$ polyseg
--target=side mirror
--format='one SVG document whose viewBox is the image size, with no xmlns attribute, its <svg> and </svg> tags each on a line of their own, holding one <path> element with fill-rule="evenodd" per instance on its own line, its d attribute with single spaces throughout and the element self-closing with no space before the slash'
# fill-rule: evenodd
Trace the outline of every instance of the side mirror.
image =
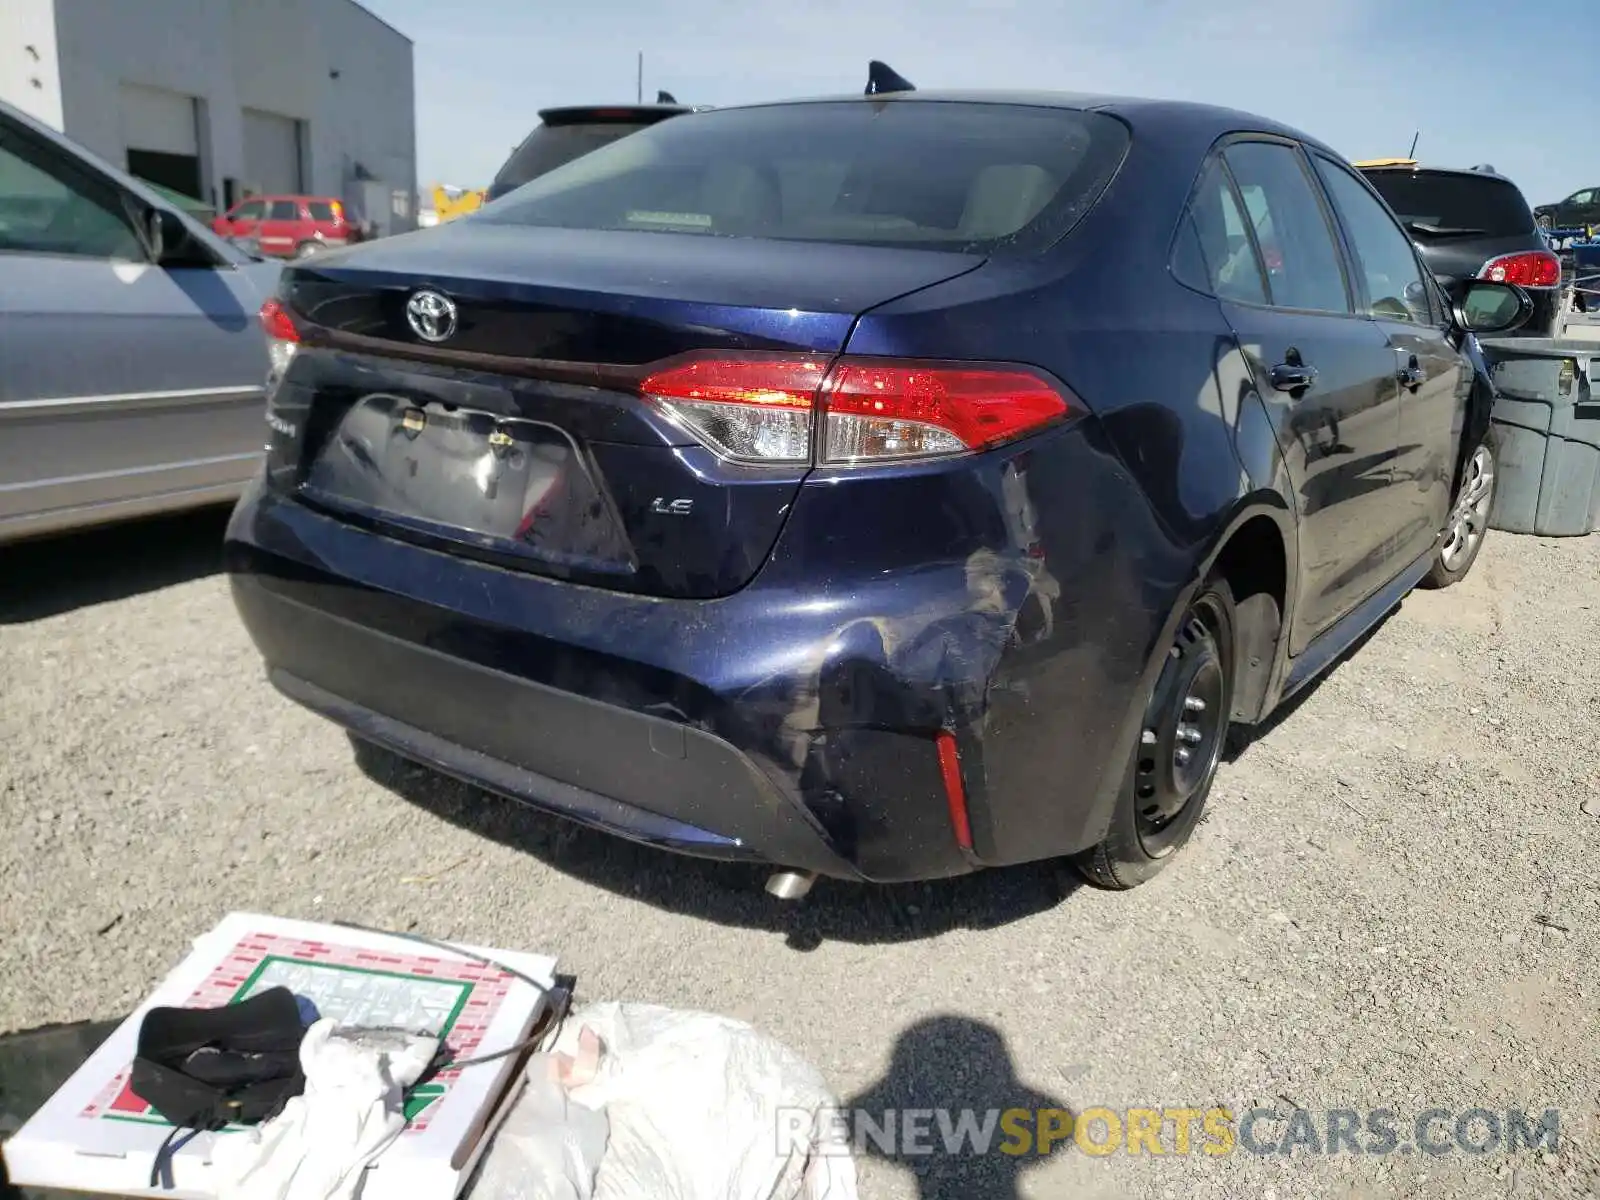
<svg viewBox="0 0 1600 1200">
<path fill-rule="evenodd" d="M 153 205 L 138 206 L 135 225 L 149 263 L 166 266 L 214 266 L 213 257 L 197 243 L 177 214 L 165 208 Z"/>
<path fill-rule="evenodd" d="M 1475 279 L 1464 281 L 1451 292 L 1452 312 L 1457 325 L 1464 330 L 1476 334 L 1500 334 L 1512 332 L 1526 323 L 1533 311 L 1533 301 L 1524 289 L 1514 284 Z"/>
<path fill-rule="evenodd" d="M 137 215 L 137 232 L 148 260 L 154 264 L 160 264 L 165 254 L 168 245 L 166 215 L 164 210 L 151 206 L 139 208 Z"/>
</svg>

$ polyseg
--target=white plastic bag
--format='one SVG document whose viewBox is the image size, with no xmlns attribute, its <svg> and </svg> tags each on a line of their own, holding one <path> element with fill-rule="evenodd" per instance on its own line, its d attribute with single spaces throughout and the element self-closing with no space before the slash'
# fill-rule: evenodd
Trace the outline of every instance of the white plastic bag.
<svg viewBox="0 0 1600 1200">
<path fill-rule="evenodd" d="M 608 1003 L 570 1014 L 552 1050 L 565 1084 L 567 1122 L 603 1115 L 609 1132 L 591 1194 L 581 1191 L 520 1191 L 517 1181 L 547 1179 L 560 1156 L 551 1145 L 569 1137 L 585 1148 L 593 1143 L 580 1132 L 552 1125 L 535 1114 L 557 1112 L 548 1093 L 532 1086 L 549 1079 L 550 1067 L 538 1063 L 527 1094 L 519 1100 L 490 1149 L 473 1200 L 858 1200 L 855 1166 L 848 1147 L 828 1117 L 837 1103 L 818 1072 L 782 1045 L 744 1023 L 711 1014 L 647 1005 Z"/>
<path fill-rule="evenodd" d="M 598 1040 L 586 1039 L 577 1058 L 549 1053 L 532 1056 L 526 1072 L 526 1085 L 496 1133 L 471 1192 L 472 1200 L 593 1200 L 595 1176 L 608 1141 L 607 1115 L 572 1102 L 568 1090 L 577 1079 L 592 1077 L 600 1054 Z"/>
</svg>

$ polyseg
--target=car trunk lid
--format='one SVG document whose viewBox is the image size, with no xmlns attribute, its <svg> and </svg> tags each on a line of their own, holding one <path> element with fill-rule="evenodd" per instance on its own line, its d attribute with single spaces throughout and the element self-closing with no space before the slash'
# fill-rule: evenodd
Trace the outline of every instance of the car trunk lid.
<svg viewBox="0 0 1600 1200">
<path fill-rule="evenodd" d="M 696 352 L 791 351 L 825 363 L 840 351 L 860 312 L 979 267 L 982 256 L 935 250 L 808 244 L 663 233 L 508 228 L 466 221 L 290 269 L 283 294 L 303 343 L 273 399 L 275 446 L 269 459 L 307 502 L 387 532 L 536 574 L 651 595 L 710 599 L 747 583 L 770 551 L 810 461 L 755 466 L 720 459 L 639 389 L 653 365 Z M 412 322 L 418 293 L 432 293 L 444 302 L 420 329 Z"/>
<path fill-rule="evenodd" d="M 1399 216 L 1435 275 L 1447 281 L 1475 277 L 1487 262 L 1504 255 L 1534 252 L 1545 249 L 1530 209 L 1519 190 L 1508 180 L 1484 172 L 1383 167 L 1366 171 L 1366 176 Z"/>
</svg>

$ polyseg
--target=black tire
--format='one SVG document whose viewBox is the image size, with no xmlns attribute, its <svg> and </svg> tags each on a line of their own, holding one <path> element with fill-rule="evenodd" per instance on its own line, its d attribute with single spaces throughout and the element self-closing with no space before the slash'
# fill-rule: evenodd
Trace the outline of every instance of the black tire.
<svg viewBox="0 0 1600 1200">
<path fill-rule="evenodd" d="M 294 252 L 294 259 L 305 259 L 321 253 L 325 248 L 322 244 L 314 241 L 309 241 L 298 244 Z"/>
<path fill-rule="evenodd" d="M 1461 482 L 1443 533 L 1443 539 L 1430 570 L 1419 583 L 1419 587 L 1435 590 L 1451 586 L 1465 578 L 1476 561 L 1488 532 L 1488 520 L 1492 512 L 1498 478 L 1498 444 L 1492 426 L 1463 465 Z"/>
<path fill-rule="evenodd" d="M 1107 836 L 1099 845 L 1074 857 L 1074 863 L 1091 884 L 1124 891 L 1158 875 L 1189 839 L 1203 814 L 1229 734 L 1235 664 L 1235 609 L 1231 590 L 1223 577 L 1208 578 L 1183 616 L 1148 704 Z"/>
<path fill-rule="evenodd" d="M 1553 218 L 1547 214 L 1541 214 L 1536 219 L 1537 225 L 1542 229 L 1548 231 L 1553 227 Z"/>
</svg>

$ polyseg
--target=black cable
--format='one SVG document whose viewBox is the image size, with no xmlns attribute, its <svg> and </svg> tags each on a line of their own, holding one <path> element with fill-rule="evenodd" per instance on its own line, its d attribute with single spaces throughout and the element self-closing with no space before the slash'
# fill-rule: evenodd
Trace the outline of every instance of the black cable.
<svg viewBox="0 0 1600 1200">
<path fill-rule="evenodd" d="M 173 1158 L 203 1130 L 198 1116 L 190 1126 L 174 1125 L 163 1141 L 153 1161 L 148 1186 L 152 1189 L 159 1187 L 166 1190 L 174 1189 L 172 1169 Z M 188 1134 L 179 1141 L 179 1134 L 183 1132 L 188 1127 Z"/>
<path fill-rule="evenodd" d="M 385 936 L 413 942 L 457 955 L 469 961 L 495 968 L 533 987 L 542 994 L 547 994 L 550 990 L 549 986 L 504 963 L 453 944 L 421 934 L 378 929 L 343 920 L 335 920 L 333 925 L 378 936 Z"/>
</svg>

